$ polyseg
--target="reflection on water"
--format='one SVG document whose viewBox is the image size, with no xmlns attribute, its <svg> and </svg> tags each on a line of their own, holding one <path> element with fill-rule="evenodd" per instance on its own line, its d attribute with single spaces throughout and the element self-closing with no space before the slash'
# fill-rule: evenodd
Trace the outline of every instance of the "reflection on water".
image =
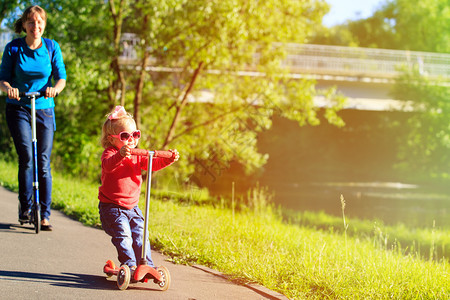
<svg viewBox="0 0 450 300">
<path fill-rule="evenodd" d="M 344 196 L 346 202 L 345 213 L 347 217 L 360 219 L 381 220 L 386 224 L 395 224 L 400 222 L 413 227 L 432 227 L 435 220 L 437 228 L 450 228 L 450 194 L 437 192 L 432 189 L 408 184 L 386 182 L 358 183 L 336 183 L 299 183 L 270 185 L 275 192 L 275 203 L 287 208 L 297 210 L 322 211 L 331 215 L 342 216 L 340 194 Z"/>
</svg>

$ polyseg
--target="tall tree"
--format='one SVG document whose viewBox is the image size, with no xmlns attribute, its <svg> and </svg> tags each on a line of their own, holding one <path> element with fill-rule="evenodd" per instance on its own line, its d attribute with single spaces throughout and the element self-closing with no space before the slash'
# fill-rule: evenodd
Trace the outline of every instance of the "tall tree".
<svg viewBox="0 0 450 300">
<path fill-rule="evenodd" d="M 6 18 L 11 15 L 17 7 L 19 1 L 17 0 L 1 0 L 0 3 L 0 23 L 1 25 Z"/>
<path fill-rule="evenodd" d="M 293 79 L 281 62 L 285 54 L 282 43 L 291 42 L 302 43 L 320 21 L 326 9 L 325 2 L 317 0 L 302 1 L 282 0 L 253 1 L 235 0 L 159 0 L 129 2 L 125 0 L 56 0 L 34 2 L 45 8 L 49 14 L 46 35 L 58 41 L 62 48 L 68 73 L 68 84 L 64 92 L 57 100 L 57 129 L 53 163 L 58 168 L 84 176 L 98 172 L 98 157 L 101 152 L 98 141 L 104 115 L 116 104 L 124 103 L 128 112 L 133 110 L 144 133 L 140 146 L 150 148 L 177 147 L 185 159 L 180 161 L 181 168 L 176 168 L 186 175 L 191 174 L 196 166 L 203 166 L 204 171 L 216 174 L 228 166 L 231 161 L 238 161 L 250 171 L 262 166 L 267 158 L 263 151 L 256 148 L 256 132 L 270 128 L 272 115 L 276 113 L 297 121 L 301 125 L 308 123 L 317 124 L 319 108 L 314 105 L 315 90 L 313 81 Z M 118 59 L 124 48 L 123 32 L 132 32 L 138 36 L 140 43 L 134 47 L 138 58 L 137 68 L 121 65 Z M 327 108 L 326 115 L 330 122 L 342 122 L 336 115 L 341 98 L 330 91 L 327 96 L 336 106 Z M 24 6 L 29 1 L 20 1 Z"/>
<path fill-rule="evenodd" d="M 258 131 L 269 128 L 272 115 L 278 113 L 288 118 L 297 120 L 301 126 L 307 122 L 317 123 L 318 108 L 314 106 L 313 99 L 317 95 L 313 82 L 290 79 L 287 69 L 281 65 L 284 54 L 283 43 L 292 42 L 302 43 L 320 21 L 326 7 L 322 1 L 255 1 L 233 0 L 212 1 L 200 0 L 193 1 L 178 0 L 174 1 L 144 1 L 135 3 L 138 13 L 134 14 L 134 28 L 141 40 L 141 71 L 149 58 L 153 58 L 148 73 L 141 72 L 138 82 L 146 84 L 142 88 L 142 106 L 142 125 L 151 131 L 151 136 L 143 141 L 146 145 L 156 147 L 176 147 L 189 154 L 190 160 L 186 160 L 186 169 L 191 169 L 195 162 L 205 168 L 205 172 L 220 172 L 233 160 L 240 162 L 250 170 L 260 167 L 266 159 L 264 153 L 256 148 L 256 135 Z M 334 108 L 329 108 L 326 114 L 329 120 L 338 122 Z M 342 99 L 330 92 L 329 99 L 338 103 Z M 149 80 L 143 80 L 143 76 L 150 76 Z"/>
<path fill-rule="evenodd" d="M 113 55 L 111 63 L 111 67 L 114 71 L 116 77 L 111 83 L 109 87 L 109 91 L 108 95 L 111 103 L 114 103 L 116 98 L 120 98 L 120 104 L 125 107 L 126 82 L 119 59 L 121 52 L 120 42 L 121 42 L 123 22 L 124 18 L 127 14 L 130 5 L 129 1 L 125 0 L 109 0 L 109 7 L 111 15 L 113 22 Z"/>
<path fill-rule="evenodd" d="M 449 53 L 450 49 L 450 12 L 448 0 L 386 0 L 380 2 L 379 7 L 372 15 L 366 18 L 350 21 L 328 28 L 320 25 L 315 31 L 308 42 L 320 44 L 351 46 L 432 52 Z"/>
<path fill-rule="evenodd" d="M 52 161 L 55 168 L 70 174 L 74 174 L 78 176 L 96 178 L 99 174 L 99 156 L 102 150 L 99 141 L 100 133 L 105 114 L 115 105 L 120 104 L 120 98 L 109 99 L 110 86 L 117 80 L 116 74 L 111 67 L 117 52 L 114 45 L 114 24 L 107 1 L 93 0 L 56 0 L 52 1 L 39 1 L 33 2 L 48 10 L 48 19 L 45 36 L 56 40 L 61 46 L 68 79 L 64 92 L 55 99 L 56 123 L 55 141 Z"/>
<path fill-rule="evenodd" d="M 359 46 L 368 47 L 374 47 L 392 49 L 449 53 L 450 49 L 450 10 L 447 0 L 393 0 L 387 3 L 372 16 L 368 18 L 355 21 L 348 24 L 350 30 L 358 41 Z"/>
<path fill-rule="evenodd" d="M 399 137 L 401 147 L 399 155 L 401 162 L 399 166 L 401 170 L 408 172 L 409 176 L 416 180 L 433 179 L 448 179 L 450 175 L 450 127 L 448 121 L 450 117 L 450 90 L 448 87 L 448 81 L 433 81 L 423 76 L 417 68 L 415 70 L 406 72 L 400 77 L 399 77 L 392 93 L 396 99 L 408 101 L 413 104 L 415 111 L 404 125 L 408 130 L 406 135 Z"/>
</svg>

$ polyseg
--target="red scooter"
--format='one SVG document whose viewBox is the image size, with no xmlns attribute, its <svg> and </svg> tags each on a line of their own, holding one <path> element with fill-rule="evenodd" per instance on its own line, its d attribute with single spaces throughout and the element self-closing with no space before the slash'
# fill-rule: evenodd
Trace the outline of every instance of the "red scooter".
<svg viewBox="0 0 450 300">
<path fill-rule="evenodd" d="M 132 155 L 149 156 L 147 176 L 146 197 L 146 208 L 145 210 L 143 244 L 141 258 L 139 264 L 133 274 L 131 274 L 130 268 L 126 265 L 121 266 L 120 268 L 115 265 L 113 261 L 109 260 L 106 263 L 103 269 L 104 273 L 109 277 L 116 275 L 117 277 L 117 285 L 120 290 L 124 290 L 128 288 L 130 282 L 142 282 L 146 283 L 149 279 L 155 282 L 163 292 L 169 288 L 171 281 L 171 277 L 168 269 L 164 266 L 158 267 L 156 269 L 148 265 L 146 258 L 146 248 L 148 237 L 148 222 L 151 187 L 152 161 L 154 157 L 159 157 L 172 158 L 173 153 L 169 151 L 152 151 L 141 149 L 132 149 Z"/>
</svg>

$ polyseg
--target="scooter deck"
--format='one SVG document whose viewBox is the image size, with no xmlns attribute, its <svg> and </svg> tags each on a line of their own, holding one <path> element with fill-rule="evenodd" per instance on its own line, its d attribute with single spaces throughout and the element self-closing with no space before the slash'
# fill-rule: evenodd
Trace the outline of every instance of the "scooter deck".
<svg viewBox="0 0 450 300">
<path fill-rule="evenodd" d="M 162 275 L 154 268 L 150 266 L 146 265 L 139 265 L 134 272 L 133 275 L 132 279 L 137 282 L 141 281 L 146 283 L 148 279 L 152 279 L 158 281 L 162 281 L 163 279 Z M 108 276 L 117 276 L 118 272 L 119 272 L 120 268 L 115 265 L 113 261 L 109 260 L 108 260 L 105 265 L 103 269 L 104 273 Z"/>
<path fill-rule="evenodd" d="M 150 266 L 146 265 L 139 265 L 136 269 L 133 275 L 133 279 L 137 281 L 147 281 L 147 279 L 153 279 L 157 281 L 162 281 L 162 275 L 154 268 Z"/>
</svg>

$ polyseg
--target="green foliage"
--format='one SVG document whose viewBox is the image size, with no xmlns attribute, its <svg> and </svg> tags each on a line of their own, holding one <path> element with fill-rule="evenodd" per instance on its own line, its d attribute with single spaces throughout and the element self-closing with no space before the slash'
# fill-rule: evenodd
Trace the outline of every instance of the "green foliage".
<svg viewBox="0 0 450 300">
<path fill-rule="evenodd" d="M 380 8 L 370 17 L 353 21 L 349 21 L 345 24 L 336 26 L 328 30 L 323 29 L 313 35 L 312 42 L 323 44 L 355 46 L 377 48 L 433 52 L 450 53 L 450 47 L 450 9 L 447 0 L 394 0 L 381 2 Z"/>
<path fill-rule="evenodd" d="M 14 143 L 9 131 L 6 120 L 5 112 L 6 100 L 3 94 L 0 98 L 0 154 L 1 159 L 11 160 L 17 157 L 14 146 Z"/>
<path fill-rule="evenodd" d="M 323 26 L 318 26 L 308 39 L 307 42 L 308 44 L 331 45 L 351 46 L 354 47 L 359 46 L 358 41 L 350 30 L 348 24 L 342 25 L 337 25 L 330 28 Z"/>
<path fill-rule="evenodd" d="M 35 1 L 46 9 L 49 17 L 45 36 L 55 39 L 61 45 L 68 76 L 67 87 L 56 101 L 57 130 L 53 158 L 56 168 L 68 174 L 79 174 L 92 179 L 98 177 L 100 164 L 95 162 L 102 150 L 97 143 L 105 114 L 122 99 L 127 110 L 138 115 L 143 136 L 140 148 L 177 148 L 182 156 L 177 169 L 167 171 L 186 181 L 200 163 L 209 170 L 216 168 L 225 169 L 233 162 L 243 164 L 247 173 L 254 172 L 266 162 L 267 157 L 257 149 L 256 140 L 257 133 L 270 128 L 272 115 L 279 112 L 302 125 L 318 123 L 317 110 L 312 101 L 316 94 L 313 82 L 296 82 L 288 78 L 287 72 L 279 66 L 284 54 L 282 42 L 304 42 L 326 11 L 326 4 L 321 1 L 251 1 L 237 0 L 215 1 L 199 0 L 143 1 L 131 2 L 84 0 Z M 140 44 L 135 45 L 139 65 L 147 54 L 155 68 L 174 68 L 169 72 L 153 70 L 141 74 L 136 69 L 115 64 L 124 46 L 118 42 L 122 32 L 134 32 L 140 39 Z M 329 99 L 336 99 L 337 107 L 328 110 L 326 117 L 335 124 L 342 122 L 336 113 L 339 109 L 340 98 L 332 93 Z M 30 1 L 19 1 L 22 10 Z M 141 90 L 137 84 L 140 79 L 144 83 Z M 141 95 L 142 103 L 135 101 Z M 248 71 L 257 73 L 243 73 L 239 71 Z"/>
<path fill-rule="evenodd" d="M 2 24 L 4 20 L 6 20 L 8 16 L 12 13 L 13 13 L 17 6 L 18 2 L 18 0 L 1 0 L 0 3 L 0 24 Z M 0 31 L 1 33 L 1 29 Z"/>
<path fill-rule="evenodd" d="M 396 0 L 386 6 L 383 17 L 392 23 L 391 30 L 395 33 L 396 39 L 394 44 L 396 49 L 437 52 L 446 53 L 450 52 L 450 18 L 450 8 L 447 0 Z M 389 45 L 389 39 L 386 44 L 379 44 L 381 47 Z M 383 36 L 379 36 L 379 42 L 383 42 Z"/>
<path fill-rule="evenodd" d="M 450 47 L 450 9 L 447 0 L 397 0 L 387 1 L 380 1 L 380 6 L 370 17 L 346 22 L 346 23 L 327 28 L 323 26 L 317 28 L 310 36 L 308 43 L 317 44 L 352 46 L 404 50 L 421 51 L 445 53 L 450 53 Z"/>
<path fill-rule="evenodd" d="M 407 121 L 408 134 L 399 138 L 402 144 L 399 155 L 402 162 L 400 165 L 403 169 L 414 172 L 416 179 L 433 178 L 442 179 L 446 179 L 450 178 L 450 129 L 448 120 L 450 116 L 450 89 L 444 84 L 438 81 L 431 81 L 419 73 L 418 69 L 406 72 L 398 79 L 393 91 L 393 96 L 401 100 L 412 101 L 416 111 Z"/>
<path fill-rule="evenodd" d="M 313 82 L 297 82 L 289 79 L 285 70 L 280 69 L 280 62 L 285 54 L 281 45 L 285 42 L 302 42 L 324 12 L 324 4 L 319 2 L 267 1 L 233 1 L 199 1 L 175 1 L 137 2 L 124 18 L 129 21 L 127 28 L 138 34 L 142 44 L 137 53 L 139 57 L 151 56 L 155 67 L 163 66 L 173 68 L 174 72 L 165 73 L 154 71 L 145 76 L 145 84 L 143 91 L 141 128 L 149 134 L 141 140 L 141 147 L 173 147 L 186 154 L 177 166 L 186 177 L 195 171 L 194 166 L 199 166 L 200 170 L 210 172 L 227 169 L 232 161 L 243 165 L 247 174 L 256 170 L 266 162 L 267 156 L 257 150 L 256 143 L 257 133 L 270 128 L 273 114 L 280 113 L 302 125 L 309 123 L 318 124 L 317 109 L 313 104 L 315 93 Z M 336 100 L 336 107 L 327 111 L 328 120 L 338 124 L 341 120 L 335 113 L 343 100 L 332 93 L 328 98 Z M 134 75 L 125 70 L 127 79 Z M 242 72 L 247 70 L 255 73 L 251 74 Z"/>
</svg>

